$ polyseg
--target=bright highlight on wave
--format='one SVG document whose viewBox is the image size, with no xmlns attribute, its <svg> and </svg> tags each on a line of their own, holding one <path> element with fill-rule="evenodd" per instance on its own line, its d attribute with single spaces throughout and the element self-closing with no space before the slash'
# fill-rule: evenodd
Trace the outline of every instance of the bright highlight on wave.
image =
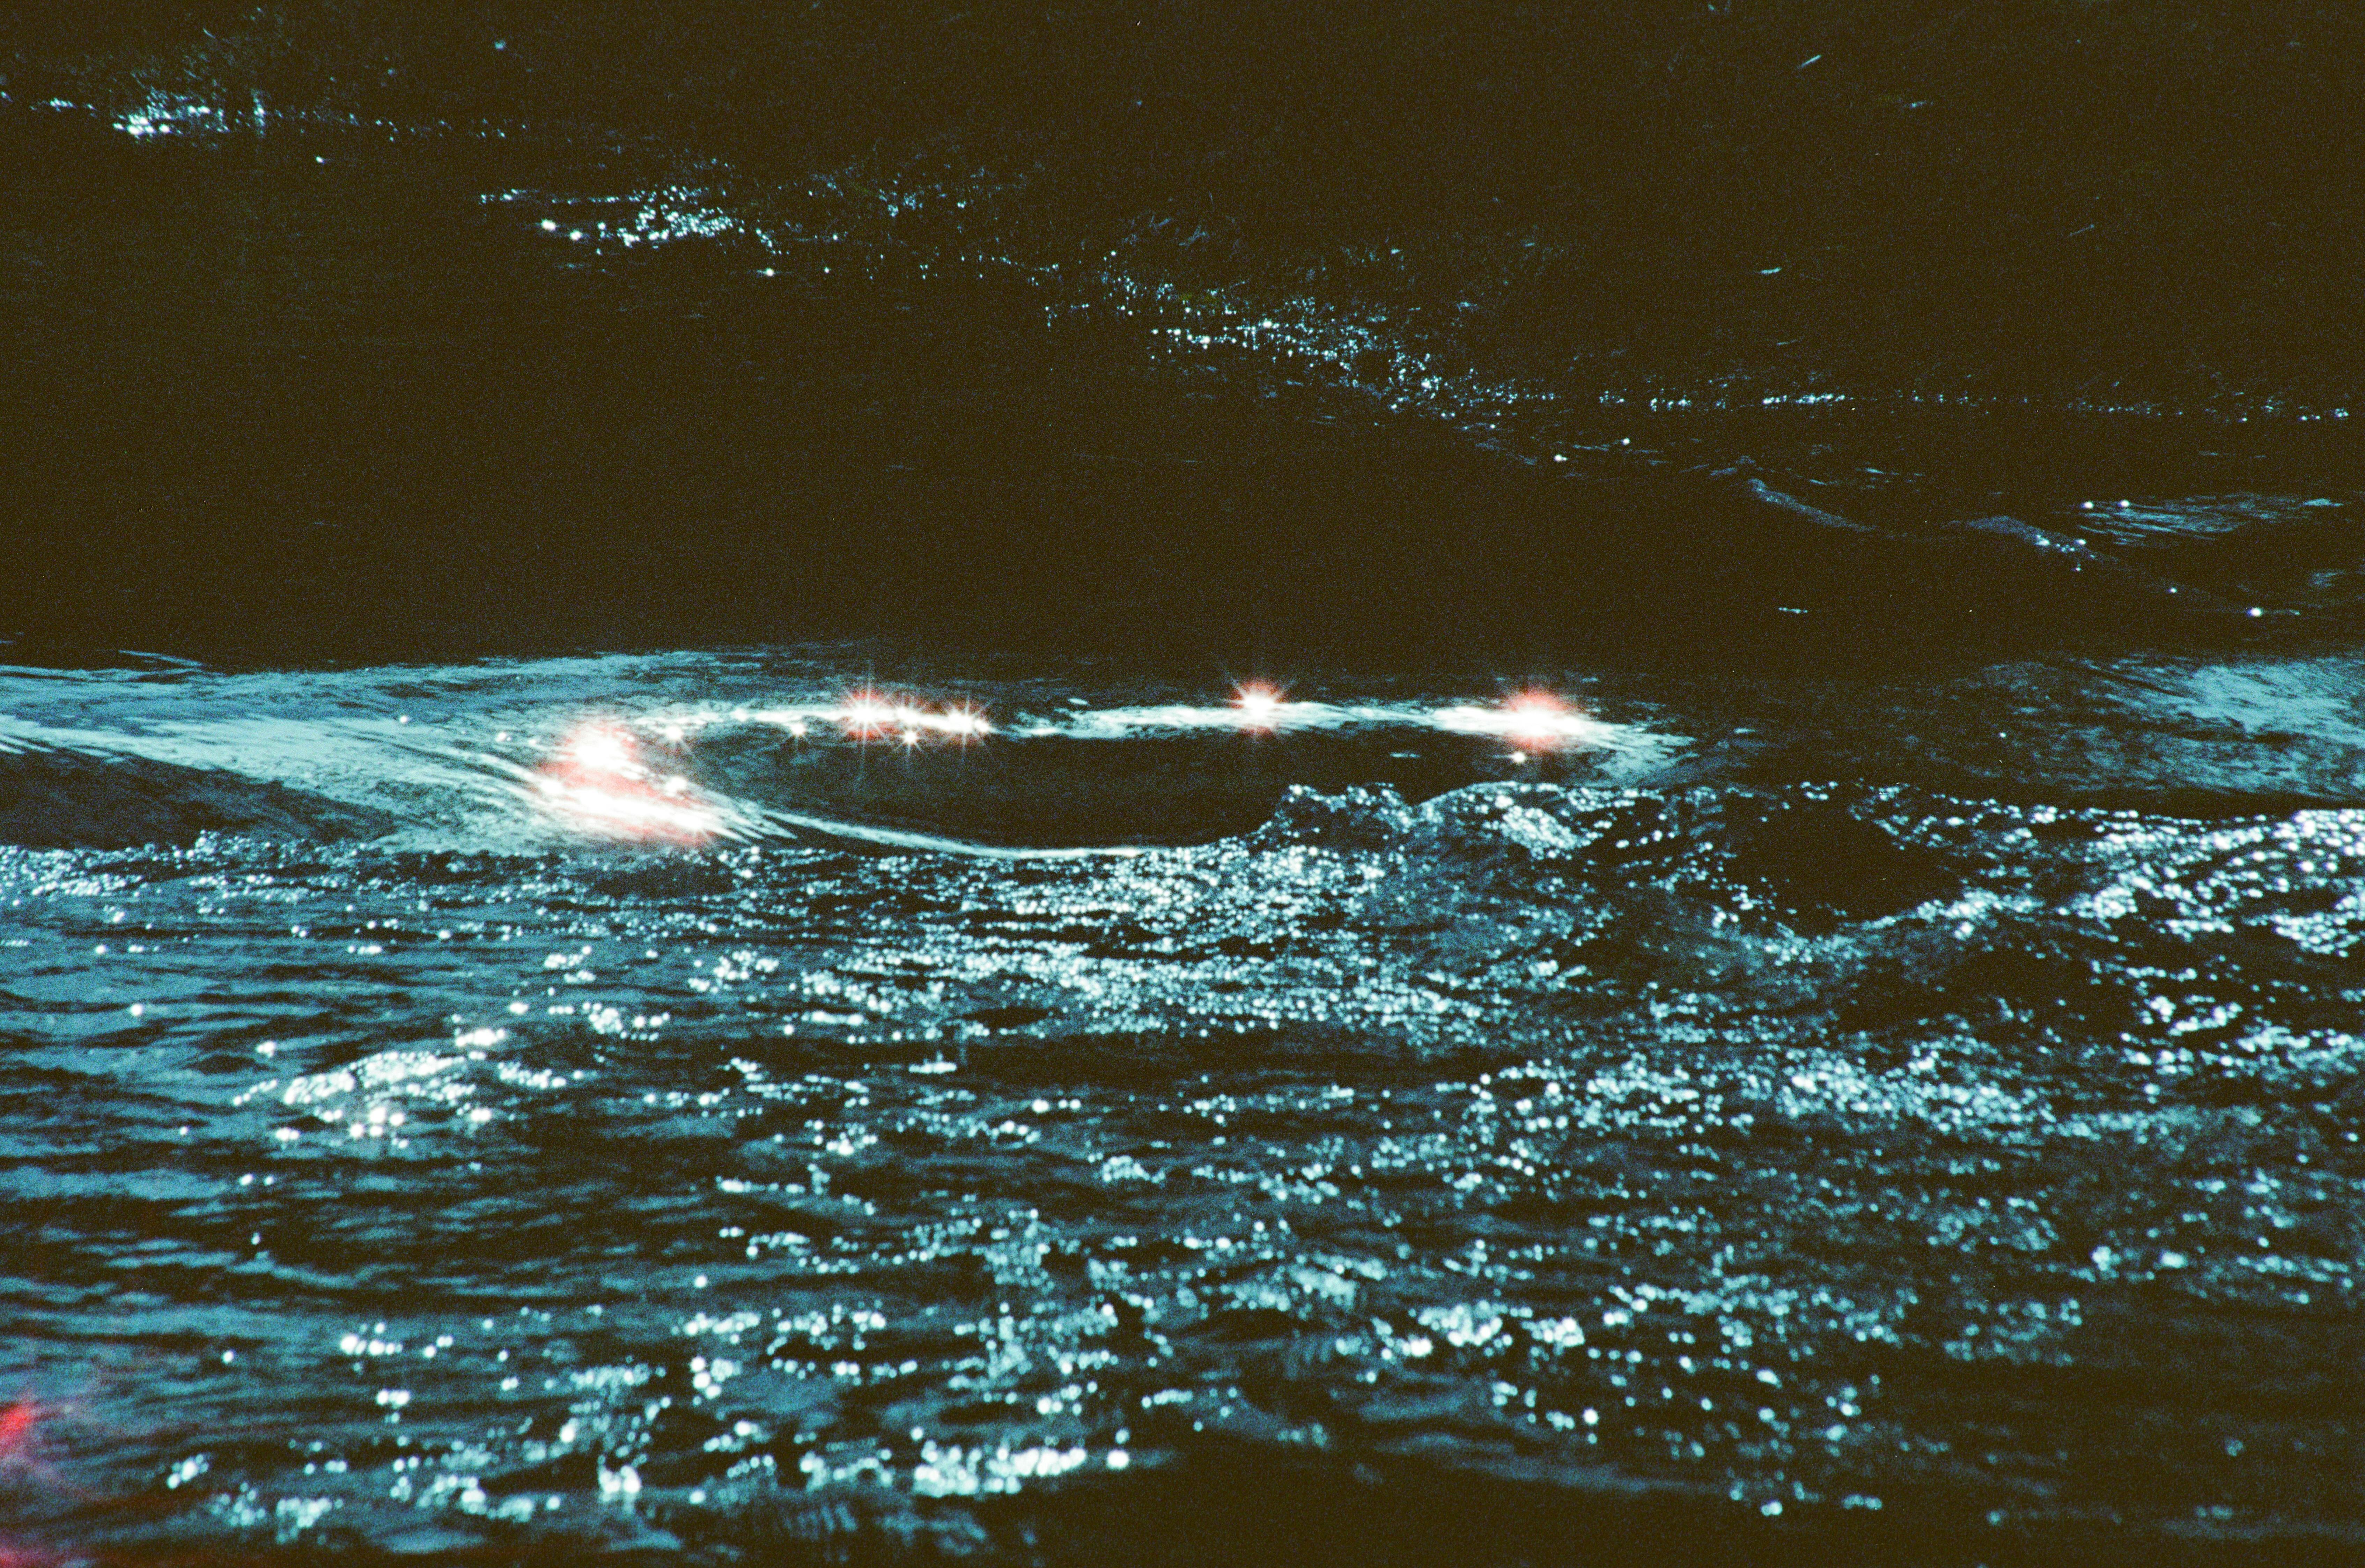
<svg viewBox="0 0 2365 1568">
<path fill-rule="evenodd" d="M 1531 689 L 1513 694 L 1494 707 L 1459 706 L 1439 710 L 1432 720 L 1439 728 L 1457 733 L 1498 736 L 1519 751 L 1533 753 L 1599 745 L 1604 737 L 1604 727 L 1553 693 Z"/>
<path fill-rule="evenodd" d="M 534 786 L 543 803 L 576 829 L 600 836 L 645 842 L 700 845 L 712 839 L 724 826 L 722 812 L 680 774 L 661 774 L 644 760 L 642 744 L 630 729 L 613 721 L 593 720 L 578 724 L 538 771 Z"/>
<path fill-rule="evenodd" d="M 840 707 L 821 715 L 835 722 L 849 737 L 865 741 L 895 738 L 911 746 L 934 738 L 965 742 L 992 734 L 993 727 L 981 712 L 970 705 L 956 703 L 931 708 L 913 701 L 866 689 L 850 694 Z"/>
<path fill-rule="evenodd" d="M 715 726 L 758 724 L 787 732 L 803 761 L 819 763 L 832 741 L 857 747 L 893 746 L 907 754 L 976 744 L 1003 733 L 971 702 L 927 699 L 863 685 L 837 696 L 790 706 L 682 711 L 631 721 L 610 715 L 577 722 L 537 766 L 519 771 L 541 810 L 577 834 L 614 840 L 692 846 L 767 833 L 785 818 L 693 782 L 689 756 L 697 737 Z M 1282 737 L 1395 731 L 1409 745 L 1422 730 L 1485 739 L 1506 746 L 1521 762 L 1574 750 L 1631 754 L 1646 752 L 1629 727 L 1598 722 L 1553 691 L 1530 688 L 1491 703 L 1435 706 L 1421 701 L 1346 705 L 1290 699 L 1276 682 L 1252 681 L 1235 687 L 1230 702 L 1103 709 L 1075 708 L 1039 719 L 1022 714 L 1010 744 L 1048 737 L 1119 739 L 1172 734 L 1227 734 L 1278 744 Z M 747 767 L 751 755 L 727 743 L 718 765 L 727 770 Z M 948 789 L 958 776 L 929 775 Z"/>
<path fill-rule="evenodd" d="M 1263 682 L 1249 682 L 1236 688 L 1236 700 L 1242 722 L 1250 727 L 1263 729 L 1273 727 L 1284 693 L 1280 689 Z"/>
<path fill-rule="evenodd" d="M 1231 702 L 1220 705 L 1170 704 L 1079 711 L 1049 721 L 1024 725 L 1015 733 L 1021 736 L 1086 735 L 1111 738 L 1149 734 L 1227 731 L 1257 734 L 1291 734 L 1364 729 L 1434 730 L 1501 739 L 1525 756 L 1553 751 L 1615 747 L 1627 730 L 1594 719 L 1554 693 L 1541 689 L 1521 690 L 1493 705 L 1460 704 L 1434 707 L 1419 703 L 1337 704 L 1316 700 L 1286 700 L 1283 689 L 1260 682 L 1237 687 Z"/>
</svg>

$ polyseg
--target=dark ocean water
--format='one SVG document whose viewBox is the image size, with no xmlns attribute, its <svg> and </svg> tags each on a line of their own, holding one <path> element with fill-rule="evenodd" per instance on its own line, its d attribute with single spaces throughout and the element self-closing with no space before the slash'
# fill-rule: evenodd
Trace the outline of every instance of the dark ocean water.
<svg viewBox="0 0 2365 1568">
<path fill-rule="evenodd" d="M 2345 7 L 1750 5 L 1304 8 L 372 6 L 0 10 L 0 1563 L 671 1562 L 2346 1562 L 2365 1560 L 2365 540 L 2353 106 L 2365 43 Z"/>
</svg>

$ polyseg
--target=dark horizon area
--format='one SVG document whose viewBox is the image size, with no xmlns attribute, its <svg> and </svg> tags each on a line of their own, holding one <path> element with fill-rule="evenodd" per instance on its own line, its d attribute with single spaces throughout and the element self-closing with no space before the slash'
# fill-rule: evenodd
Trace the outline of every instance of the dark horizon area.
<svg viewBox="0 0 2365 1568">
<path fill-rule="evenodd" d="M 0 628 L 35 658 L 132 647 L 232 661 L 401 657 L 857 635 L 1243 659 L 1241 623 L 1311 657 L 1459 642 L 1481 618 L 1506 628 L 1501 656 L 1543 658 L 1724 633 L 1749 648 L 1798 641 L 1766 600 L 1845 599 L 1846 642 L 2086 633 L 2052 596 L 1981 605 L 1980 569 L 1912 543 L 1886 569 L 1731 508 L 1703 476 L 1753 458 L 1777 490 L 1904 533 L 1994 514 L 2052 529 L 2082 499 L 2356 490 L 2357 299 L 2365 238 L 2348 200 L 2365 39 L 2345 8 L 2079 5 L 1889 7 L 1698 4 L 1550 8 L 868 7 L 115 6 L 66 19 L 21 7 L 0 30 L 0 167 L 14 193 L 8 371 L 20 569 L 0 591 Z M 2212 560 L 2136 543 L 2137 566 L 2228 597 L 2299 607 L 2292 570 L 2348 549 L 2348 531 L 2281 528 Z M 560 239 L 633 195 L 694 194 L 700 222 L 587 267 Z"/>
</svg>

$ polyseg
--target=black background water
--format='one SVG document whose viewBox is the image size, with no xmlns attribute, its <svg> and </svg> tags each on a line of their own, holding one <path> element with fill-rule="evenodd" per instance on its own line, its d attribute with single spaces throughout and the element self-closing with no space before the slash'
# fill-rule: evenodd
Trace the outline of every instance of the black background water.
<svg viewBox="0 0 2365 1568">
<path fill-rule="evenodd" d="M 0 413 L 7 426 L 0 747 L 8 1232 L 0 1551 L 37 1562 L 361 1556 L 1346 1560 L 2339 1558 L 2358 1551 L 2359 720 L 2357 18 L 2338 6 L 1732 5 L 1625 7 L 106 6 L 9 12 L 0 41 Z M 1530 687 L 1567 703 L 1540 740 L 1497 705 Z"/>
</svg>

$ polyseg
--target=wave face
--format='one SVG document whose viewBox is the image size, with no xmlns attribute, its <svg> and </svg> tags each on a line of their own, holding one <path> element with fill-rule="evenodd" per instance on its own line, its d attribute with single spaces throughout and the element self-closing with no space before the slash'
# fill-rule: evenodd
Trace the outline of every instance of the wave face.
<svg viewBox="0 0 2365 1568">
<path fill-rule="evenodd" d="M 0 1564 L 677 1562 L 1059 1563 L 2334 1560 L 2365 1551 L 2353 1389 L 2365 1319 L 2365 798 L 2356 214 L 2358 20 L 2323 6 L 957 6 L 161 5 L 0 17 L 0 407 L 14 435 L 0 564 Z"/>
<path fill-rule="evenodd" d="M 12 674 L 13 758 L 72 756 L 88 819 L 44 815 L 18 842 L 105 843 L 136 787 L 169 826 L 225 798 L 280 802 L 280 815 L 128 849 L 0 849 L 9 1188 L 2 1197 L 23 1447 L 6 1479 L 31 1560 L 302 1559 L 326 1547 L 543 1561 L 591 1548 L 695 1559 L 779 1551 L 851 1561 L 1420 1555 L 1443 1538 L 1485 1562 L 1591 1550 L 1925 1554 L 1950 1534 L 2044 1555 L 2350 1549 L 2365 1522 L 2311 1456 L 2344 1453 L 2350 1413 L 2326 1379 L 2356 1333 L 2365 738 L 2292 661 L 1980 673 L 1907 699 L 1767 684 L 1745 724 L 1685 689 L 1564 685 L 1560 702 L 1378 686 L 1213 696 L 1070 677 L 893 686 L 846 648 L 295 673 Z M 1908 750 L 1951 788 L 1894 782 Z"/>
</svg>

